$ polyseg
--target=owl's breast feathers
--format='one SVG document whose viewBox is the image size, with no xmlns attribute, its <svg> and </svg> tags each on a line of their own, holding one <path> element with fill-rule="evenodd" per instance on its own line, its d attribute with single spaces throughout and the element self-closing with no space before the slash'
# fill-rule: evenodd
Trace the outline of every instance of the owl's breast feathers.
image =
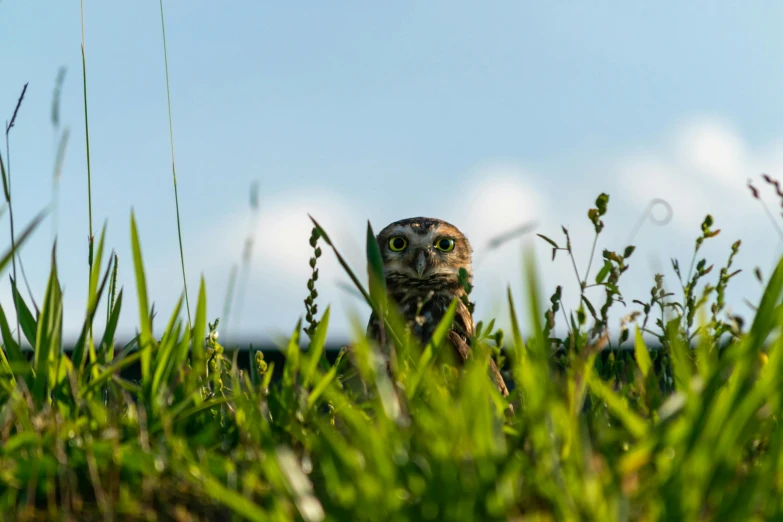
<svg viewBox="0 0 783 522">
<path fill-rule="evenodd" d="M 388 294 L 398 305 L 413 334 L 423 343 L 428 342 L 447 311 L 453 299 L 462 297 L 465 293 L 463 286 L 451 275 L 437 275 L 424 279 L 411 278 L 401 274 L 388 274 L 386 279 Z M 473 318 L 467 306 L 459 299 L 454 320 L 447 337 L 453 348 L 458 363 L 464 363 L 470 356 L 470 347 L 469 340 L 474 331 Z M 497 384 L 499 390 L 505 398 L 508 394 L 508 390 L 494 360 L 490 356 L 489 363 L 489 370 Z M 370 320 L 368 335 L 378 340 L 379 332 L 377 317 L 373 314 Z"/>
</svg>

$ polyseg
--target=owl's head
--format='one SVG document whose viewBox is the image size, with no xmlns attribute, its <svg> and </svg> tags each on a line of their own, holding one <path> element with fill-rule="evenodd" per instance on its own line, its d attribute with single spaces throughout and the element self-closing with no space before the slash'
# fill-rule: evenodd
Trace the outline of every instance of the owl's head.
<svg viewBox="0 0 783 522">
<path fill-rule="evenodd" d="M 471 247 L 466 237 L 454 226 L 444 221 L 431 218 L 417 217 L 397 221 L 384 228 L 377 236 L 383 259 L 386 277 L 401 277 L 420 280 L 436 278 L 441 279 L 457 279 L 460 268 L 464 268 L 471 276 Z"/>
</svg>

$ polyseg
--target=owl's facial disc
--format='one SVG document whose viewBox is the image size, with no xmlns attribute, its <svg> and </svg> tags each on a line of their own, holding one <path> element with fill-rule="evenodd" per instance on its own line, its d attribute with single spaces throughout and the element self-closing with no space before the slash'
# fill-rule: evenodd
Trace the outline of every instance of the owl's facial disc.
<svg viewBox="0 0 783 522">
<path fill-rule="evenodd" d="M 402 274 L 415 279 L 425 279 L 437 275 L 456 275 L 457 272 L 451 260 L 454 248 L 454 239 L 434 232 L 430 234 L 409 234 L 399 233 L 392 236 L 388 241 L 385 250 L 385 268 L 388 273 L 395 273 Z"/>
<path fill-rule="evenodd" d="M 458 278 L 459 271 L 462 267 L 471 273 L 471 250 L 469 242 L 457 228 L 445 222 L 428 218 L 413 218 L 393 223 L 382 230 L 378 237 L 384 262 L 384 269 L 387 277 L 393 275 L 411 279 L 423 280 L 436 279 L 442 282 Z"/>
</svg>

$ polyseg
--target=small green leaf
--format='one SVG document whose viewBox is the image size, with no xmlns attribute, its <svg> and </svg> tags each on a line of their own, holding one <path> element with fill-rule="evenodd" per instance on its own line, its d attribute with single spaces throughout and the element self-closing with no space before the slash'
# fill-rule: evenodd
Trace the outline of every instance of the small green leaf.
<svg viewBox="0 0 783 522">
<path fill-rule="evenodd" d="M 606 261 L 601 269 L 596 276 L 595 282 L 600 285 L 604 281 L 611 271 L 612 267 L 611 263 L 608 261 Z"/>
<path fill-rule="evenodd" d="M 650 358 L 649 352 L 644 342 L 641 330 L 637 327 L 635 337 L 634 348 L 635 360 L 644 378 L 648 376 L 649 372 L 652 367 L 652 362 Z"/>
<path fill-rule="evenodd" d="M 536 234 L 537 236 L 541 238 L 547 242 L 556 249 L 560 248 L 553 240 L 542 234 Z"/>
<path fill-rule="evenodd" d="M 581 299 L 585 304 L 589 310 L 592 316 L 596 321 L 597 319 L 597 314 L 595 309 L 591 302 L 588 300 L 586 296 L 582 295 Z"/>
<path fill-rule="evenodd" d="M 338 366 L 333 366 L 318 382 L 309 395 L 307 399 L 308 403 L 308 408 L 312 408 L 330 384 L 332 384 L 337 376 Z"/>
</svg>

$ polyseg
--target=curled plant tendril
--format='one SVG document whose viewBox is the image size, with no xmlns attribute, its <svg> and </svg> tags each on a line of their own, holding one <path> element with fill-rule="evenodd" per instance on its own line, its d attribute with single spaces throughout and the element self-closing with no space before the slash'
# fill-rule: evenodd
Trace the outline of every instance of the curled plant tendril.
<svg viewBox="0 0 783 522">
<path fill-rule="evenodd" d="M 646 207 L 644 211 L 635 225 L 627 241 L 629 245 L 633 240 L 646 220 L 648 219 L 657 226 L 665 226 L 673 219 L 673 208 L 667 201 L 661 198 L 652 198 Z M 656 206 L 661 206 L 665 209 L 666 213 L 663 218 L 657 218 L 653 213 L 653 211 Z"/>
</svg>

